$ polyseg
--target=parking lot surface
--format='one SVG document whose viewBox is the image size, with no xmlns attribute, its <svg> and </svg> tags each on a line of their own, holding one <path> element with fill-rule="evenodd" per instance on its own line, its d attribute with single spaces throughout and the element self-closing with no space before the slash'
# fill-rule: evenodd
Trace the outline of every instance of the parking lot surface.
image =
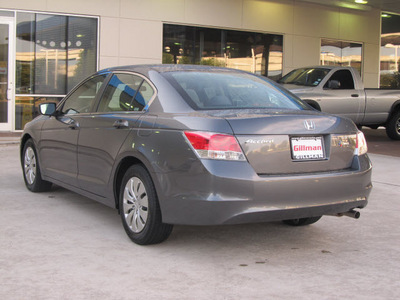
<svg viewBox="0 0 400 300">
<path fill-rule="evenodd" d="M 369 153 L 381 154 L 386 155 L 400 157 L 400 142 L 398 141 L 392 140 L 387 137 L 386 132 L 384 128 L 380 128 L 376 130 L 372 130 L 364 126 L 362 130 L 367 140 Z"/>
<path fill-rule="evenodd" d="M 400 292 L 400 222 L 400 157 L 376 154 L 370 154 L 373 165 L 373 189 L 367 207 L 361 211 L 361 218 L 357 220 L 345 217 L 324 217 L 316 224 L 299 228 L 288 227 L 279 222 L 215 227 L 175 226 L 171 237 L 162 244 L 150 246 L 139 246 L 131 242 L 124 232 L 117 211 L 61 188 L 56 188 L 46 193 L 31 193 L 24 186 L 18 155 L 18 145 L 7 144 L 0 147 L 0 299 L 293 299 L 398 299 Z"/>
</svg>

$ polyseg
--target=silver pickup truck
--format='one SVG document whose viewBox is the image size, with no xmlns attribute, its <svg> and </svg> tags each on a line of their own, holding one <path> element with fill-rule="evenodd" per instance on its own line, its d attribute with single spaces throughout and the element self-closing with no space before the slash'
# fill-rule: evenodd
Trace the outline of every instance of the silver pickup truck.
<svg viewBox="0 0 400 300">
<path fill-rule="evenodd" d="M 386 127 L 386 133 L 391 139 L 400 140 L 400 90 L 382 89 L 365 89 L 358 71 L 350 67 L 320 66 L 295 69 L 290 72 L 278 81 L 279 83 L 313 107 L 318 110 L 332 114 L 336 114 L 350 118 L 358 127 L 365 126 L 375 129 L 381 126 Z"/>
</svg>

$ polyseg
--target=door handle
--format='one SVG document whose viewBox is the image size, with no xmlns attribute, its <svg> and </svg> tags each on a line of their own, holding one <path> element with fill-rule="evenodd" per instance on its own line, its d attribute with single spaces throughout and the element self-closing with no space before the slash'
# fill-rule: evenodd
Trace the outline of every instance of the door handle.
<svg viewBox="0 0 400 300">
<path fill-rule="evenodd" d="M 68 126 L 68 128 L 74 130 L 79 128 L 79 123 L 75 121 L 72 120 Z"/>
<path fill-rule="evenodd" d="M 359 97 L 359 94 L 351 94 L 351 97 Z"/>
<path fill-rule="evenodd" d="M 124 128 L 128 128 L 129 126 L 129 122 L 126 120 L 118 120 L 114 122 L 113 127 L 118 128 L 116 129 Z"/>
<path fill-rule="evenodd" d="M 10 101 L 12 100 L 12 90 L 13 89 L 9 88 L 7 90 L 7 100 Z"/>
</svg>

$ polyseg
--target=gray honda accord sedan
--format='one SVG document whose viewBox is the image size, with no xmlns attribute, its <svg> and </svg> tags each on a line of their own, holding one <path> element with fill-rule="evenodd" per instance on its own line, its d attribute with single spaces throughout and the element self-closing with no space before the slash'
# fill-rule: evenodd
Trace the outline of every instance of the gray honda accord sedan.
<svg viewBox="0 0 400 300">
<path fill-rule="evenodd" d="M 318 112 L 272 81 L 246 72 L 214 67 L 173 65 L 140 65 L 111 68 L 99 71 L 76 86 L 59 104 L 45 102 L 39 106 L 41 115 L 26 125 L 21 140 L 21 161 L 26 187 L 33 192 L 48 191 L 53 183 L 118 209 L 125 230 L 132 241 L 142 245 L 163 242 L 170 234 L 174 224 L 201 225 L 233 224 L 253 222 L 280 221 L 295 226 L 311 224 L 317 221 L 324 215 L 347 215 L 356 218 L 360 215 L 357 210 L 366 206 L 371 189 L 371 165 L 364 136 L 350 120 Z"/>
</svg>

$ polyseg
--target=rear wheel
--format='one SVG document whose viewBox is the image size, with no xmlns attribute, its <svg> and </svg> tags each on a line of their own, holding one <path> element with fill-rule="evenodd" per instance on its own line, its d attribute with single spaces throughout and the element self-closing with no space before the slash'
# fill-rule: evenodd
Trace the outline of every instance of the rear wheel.
<svg viewBox="0 0 400 300">
<path fill-rule="evenodd" d="M 312 217 L 295 219 L 285 220 L 282 222 L 288 225 L 295 226 L 300 226 L 309 225 L 314 223 L 318 221 L 323 216 L 320 216 L 316 217 Z"/>
<path fill-rule="evenodd" d="M 389 137 L 390 138 L 396 140 L 400 140 L 400 110 L 399 110 L 392 115 L 386 125 L 386 132 Z"/>
<path fill-rule="evenodd" d="M 25 144 L 23 150 L 22 157 L 23 167 L 24 179 L 26 186 L 30 191 L 35 192 L 41 192 L 50 190 L 52 183 L 49 182 L 42 179 L 39 164 L 37 153 L 34 145 L 32 140 L 30 138 Z"/>
<path fill-rule="evenodd" d="M 162 223 L 161 213 L 154 185 L 146 169 L 140 165 L 132 165 L 126 172 L 122 180 L 119 198 L 119 209 L 123 225 L 126 232 L 130 239 L 137 244 L 144 245 L 160 243 L 168 238 L 172 230 L 173 225 L 166 224 Z"/>
</svg>

